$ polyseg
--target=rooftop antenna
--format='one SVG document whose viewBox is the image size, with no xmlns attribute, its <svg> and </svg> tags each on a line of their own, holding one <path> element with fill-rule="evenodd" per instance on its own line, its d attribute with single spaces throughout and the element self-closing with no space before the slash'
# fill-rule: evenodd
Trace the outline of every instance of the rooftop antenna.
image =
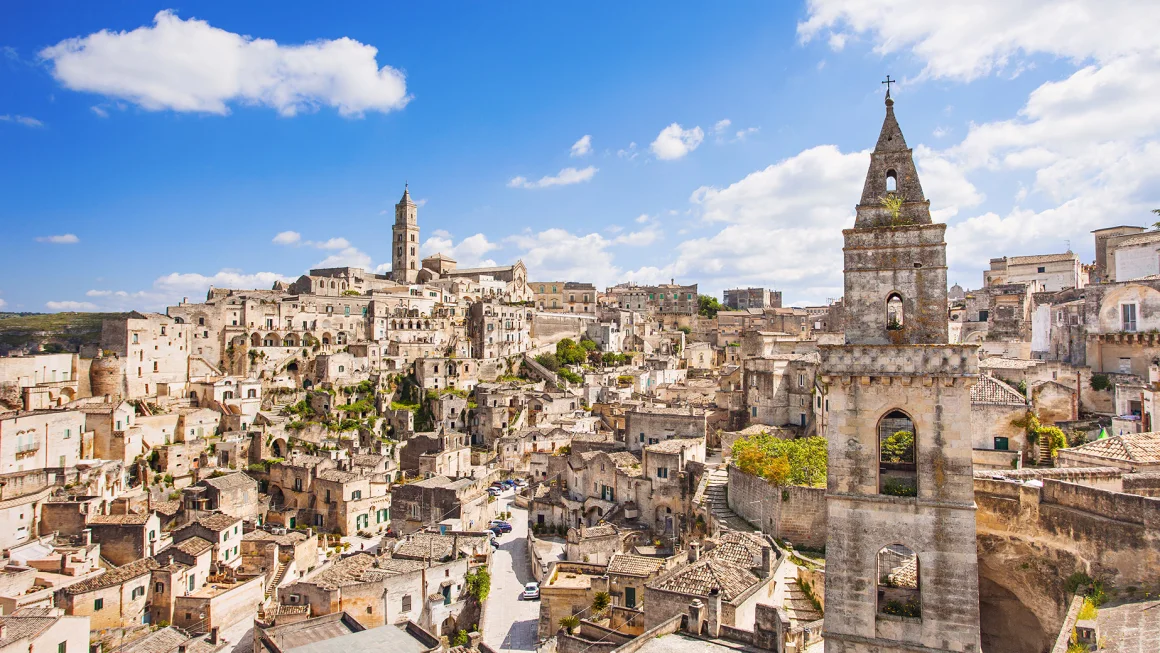
<svg viewBox="0 0 1160 653">
<path fill-rule="evenodd" d="M 1071 253 L 1071 249 L 1070 240 L 1065 240 L 1066 246 L 1068 248 L 1065 250 L 1069 253 Z"/>
</svg>

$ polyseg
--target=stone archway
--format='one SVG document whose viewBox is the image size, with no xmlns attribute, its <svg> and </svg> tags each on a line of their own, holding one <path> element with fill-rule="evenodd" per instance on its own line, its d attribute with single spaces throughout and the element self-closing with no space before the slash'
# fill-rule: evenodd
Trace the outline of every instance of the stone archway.
<svg viewBox="0 0 1160 653">
<path fill-rule="evenodd" d="M 1052 644 L 1035 614 L 1022 603 L 1014 593 L 987 577 L 981 575 L 979 581 L 980 620 L 982 649 L 990 653 L 1038 653 L 1047 649 Z"/>
</svg>

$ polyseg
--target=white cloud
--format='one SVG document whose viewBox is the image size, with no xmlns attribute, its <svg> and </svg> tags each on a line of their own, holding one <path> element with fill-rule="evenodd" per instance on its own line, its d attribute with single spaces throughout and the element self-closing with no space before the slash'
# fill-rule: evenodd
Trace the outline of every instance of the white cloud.
<svg viewBox="0 0 1160 653">
<path fill-rule="evenodd" d="M 508 187 L 531 189 L 574 184 L 589 181 L 599 170 L 593 166 L 589 166 L 583 169 L 578 169 L 570 167 L 562 169 L 556 176 L 545 176 L 533 182 L 522 176 L 513 177 L 508 183 Z"/>
<path fill-rule="evenodd" d="M 571 146 L 570 157 L 584 157 L 591 153 L 591 135 L 584 135 Z"/>
<path fill-rule="evenodd" d="M 626 158 L 630 160 L 635 159 L 639 153 L 636 149 L 638 145 L 634 142 L 631 142 L 627 148 L 619 149 L 617 152 L 617 156 L 621 158 Z"/>
<path fill-rule="evenodd" d="M 89 108 L 94 114 L 101 118 L 108 118 L 109 115 L 106 109 L 105 109 L 99 105 L 94 105 Z"/>
<path fill-rule="evenodd" d="M 98 306 L 90 302 L 74 301 L 64 300 L 66 301 L 49 301 L 44 304 L 51 311 L 66 311 L 70 312 L 83 311 L 94 311 L 98 310 Z"/>
<path fill-rule="evenodd" d="M 4 308 L 7 304 L 7 303 L 4 299 L 0 298 L 0 308 Z"/>
<path fill-rule="evenodd" d="M 37 237 L 34 239 L 38 242 L 56 244 L 74 244 L 79 242 L 79 238 L 74 234 L 69 233 L 65 234 Z"/>
<path fill-rule="evenodd" d="M 355 247 L 346 246 L 339 251 L 326 257 L 321 261 L 315 264 L 312 268 L 356 267 L 366 269 L 373 269 L 374 267 L 371 257 L 369 255 Z M 331 239 L 334 240 L 343 240 L 341 239 Z"/>
<path fill-rule="evenodd" d="M 276 244 L 286 246 L 303 246 L 326 250 L 343 250 L 351 248 L 349 241 L 341 237 L 334 237 L 324 241 L 314 241 L 310 240 L 302 241 L 300 232 L 292 231 L 284 231 L 277 234 L 271 241 Z"/>
<path fill-rule="evenodd" d="M 636 218 L 635 217 L 635 221 L 639 224 L 644 224 L 650 222 L 653 218 L 647 214 L 642 214 Z"/>
<path fill-rule="evenodd" d="M 507 237 L 504 241 L 520 250 L 519 257 L 529 269 L 529 278 L 574 280 L 591 282 L 599 287 L 616 283 L 621 275 L 621 270 L 614 265 L 614 258 L 607 248 L 613 243 L 596 232 L 578 236 L 563 229 L 554 228 L 535 233 L 531 232 Z"/>
<path fill-rule="evenodd" d="M 99 289 L 90 289 L 84 294 L 95 302 L 78 302 L 92 306 L 92 308 L 75 310 L 101 310 L 116 311 L 141 310 L 164 311 L 165 307 L 176 304 L 187 297 L 192 301 L 200 301 L 211 287 L 241 289 L 270 289 L 276 281 L 290 282 L 297 278 L 272 272 L 245 273 L 235 269 L 223 269 L 212 275 L 196 273 L 172 273 L 156 278 L 149 289 L 134 291 Z M 53 309 L 58 310 L 74 310 L 70 309 Z"/>
<path fill-rule="evenodd" d="M 457 262 L 458 267 L 490 267 L 498 264 L 492 259 L 485 258 L 485 254 L 498 248 L 498 244 L 490 242 L 484 234 L 478 233 L 462 240 L 458 244 L 454 243 L 451 234 L 443 230 L 437 230 L 420 246 L 420 252 L 423 257 L 429 256 L 439 253 L 449 256 Z"/>
<path fill-rule="evenodd" d="M 727 119 L 723 119 L 716 122 L 714 126 L 714 133 L 720 134 L 727 130 L 731 124 L 731 120 Z"/>
<path fill-rule="evenodd" d="M 284 231 L 277 234 L 272 241 L 273 243 L 281 245 L 295 245 L 299 243 L 301 239 L 301 234 L 295 231 Z"/>
<path fill-rule="evenodd" d="M 680 159 L 697 148 L 702 142 L 704 134 L 699 125 L 685 131 L 679 124 L 674 122 L 660 132 L 651 145 L 651 149 L 658 159 L 665 160 L 671 160 Z"/>
<path fill-rule="evenodd" d="M 974 278 L 993 256 L 1059 252 L 1070 244 L 1088 261 L 1093 256 L 1090 230 L 1110 225 L 1151 223 L 1160 171 L 1160 56 L 1153 38 L 1160 23 L 1160 5 L 1126 0 L 1071 0 L 1063 5 L 1047 0 L 1015 3 L 995 0 L 966 3 L 929 3 L 918 0 L 873 1 L 813 0 L 798 33 L 807 41 L 826 30 L 868 37 L 877 53 L 910 52 L 923 66 L 919 77 L 969 80 L 992 74 L 1010 78 L 1036 65 L 1035 56 L 1057 57 L 1075 62 L 1074 72 L 1036 87 L 1015 116 L 971 125 L 962 141 L 938 152 L 919 146 L 915 152 L 926 194 L 936 204 L 935 215 L 948 220 L 947 243 L 952 277 Z M 1013 206 L 990 206 L 982 214 L 960 218 L 955 214 L 984 200 L 970 179 L 980 174 L 1008 179 L 1014 187 Z M 951 131 L 938 128 L 934 137 L 946 137 Z"/>
<path fill-rule="evenodd" d="M 422 198 L 414 201 L 417 207 L 421 208 L 424 206 L 428 203 L 428 199 L 424 198 Z"/>
<path fill-rule="evenodd" d="M 386 112 L 404 107 L 408 101 L 404 73 L 389 66 L 377 66 L 377 48 L 346 37 L 330 40 L 322 39 L 299 45 L 281 45 L 272 40 L 250 37 L 213 27 L 201 19 L 183 20 L 169 9 L 155 15 L 153 24 L 122 33 L 104 30 L 81 37 L 68 39 L 42 50 L 39 55 L 50 63 L 53 76 L 66 88 L 128 100 L 146 109 L 227 114 L 231 103 L 272 107 L 285 117 L 324 106 L 335 107 L 342 116 L 358 117 L 369 111 Z"/>
<path fill-rule="evenodd" d="M 1155 36 L 1160 20 L 1160 3 L 1131 0 L 1071 0 L 1062 4 L 1054 0 L 1031 0 L 1019 3 L 1002 0 L 977 0 L 973 2 L 930 2 L 926 0 L 809 0 L 808 18 L 797 26 L 800 39 L 807 42 L 828 30 L 830 47 L 839 51 L 850 35 L 867 34 L 874 40 L 876 53 L 887 54 L 909 50 L 926 64 L 922 76 L 970 80 L 1020 65 L 1020 60 L 1034 54 L 1046 54 L 1081 61 L 1093 56 L 1098 62 L 1155 49 Z"/>
<path fill-rule="evenodd" d="M 735 136 L 734 141 L 742 141 L 746 140 L 749 136 L 758 132 L 761 129 L 757 127 L 750 127 L 736 132 Z"/>
<path fill-rule="evenodd" d="M 650 245 L 656 242 L 661 236 L 659 229 L 652 225 L 639 231 L 620 235 L 613 240 L 614 244 L 640 247 Z"/>
<path fill-rule="evenodd" d="M 12 122 L 29 127 L 39 128 L 44 126 L 43 122 L 35 118 L 21 115 L 11 115 L 5 114 L 0 116 L 0 121 L 5 122 Z"/>
</svg>

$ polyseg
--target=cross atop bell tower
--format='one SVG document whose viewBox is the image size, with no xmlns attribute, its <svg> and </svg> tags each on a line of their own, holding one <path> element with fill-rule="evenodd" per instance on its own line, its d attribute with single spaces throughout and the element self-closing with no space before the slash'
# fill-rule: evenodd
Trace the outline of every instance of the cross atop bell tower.
<svg viewBox="0 0 1160 653">
<path fill-rule="evenodd" d="M 419 227 L 417 223 L 417 204 L 411 200 L 409 193 L 409 184 L 405 184 L 404 194 L 396 206 L 392 245 L 392 278 L 398 283 L 412 283 L 416 281 L 419 268 Z"/>
</svg>

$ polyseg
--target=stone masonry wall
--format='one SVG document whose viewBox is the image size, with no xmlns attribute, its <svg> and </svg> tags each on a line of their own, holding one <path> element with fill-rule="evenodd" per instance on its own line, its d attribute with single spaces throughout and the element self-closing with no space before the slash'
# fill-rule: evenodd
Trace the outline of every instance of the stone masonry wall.
<svg viewBox="0 0 1160 653">
<path fill-rule="evenodd" d="M 824 546 L 826 541 L 826 517 L 825 488 L 794 486 L 779 488 L 756 476 L 746 473 L 731 465 L 729 469 L 728 500 L 730 508 L 749 522 L 760 527 L 763 532 L 796 545 L 817 548 Z"/>
</svg>

